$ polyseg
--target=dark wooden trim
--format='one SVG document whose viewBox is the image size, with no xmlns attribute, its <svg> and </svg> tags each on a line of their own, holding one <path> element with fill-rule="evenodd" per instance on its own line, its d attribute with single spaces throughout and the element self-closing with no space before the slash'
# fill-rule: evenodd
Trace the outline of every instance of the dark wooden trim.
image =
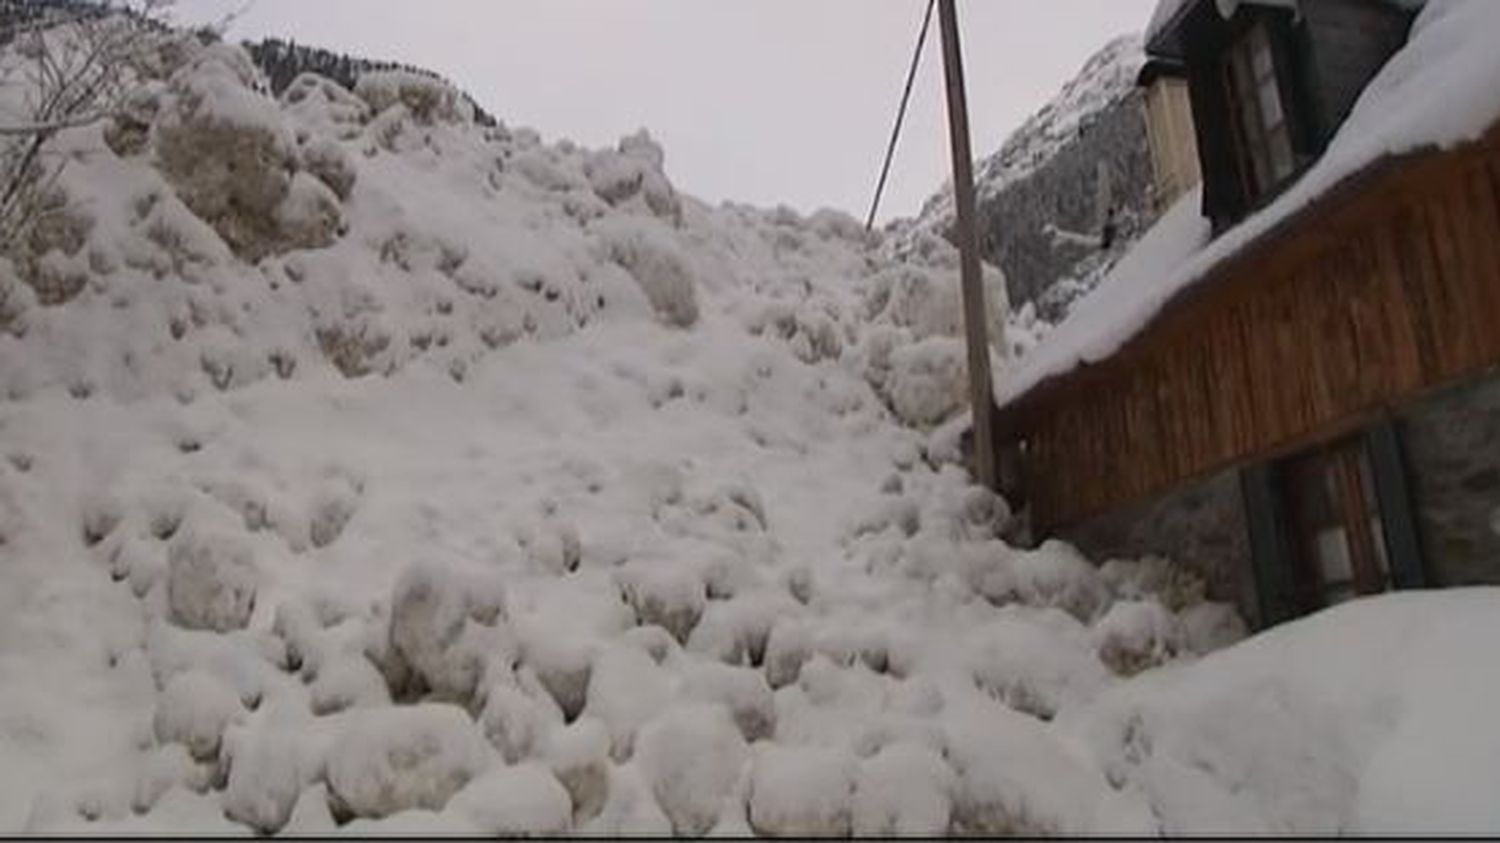
<svg viewBox="0 0 1500 843">
<path fill-rule="evenodd" d="M 1419 589 L 1427 586 L 1426 569 L 1410 492 L 1404 454 L 1397 426 L 1387 416 L 1371 426 L 1366 437 L 1385 534 L 1392 584 L 1396 589 Z"/>
</svg>

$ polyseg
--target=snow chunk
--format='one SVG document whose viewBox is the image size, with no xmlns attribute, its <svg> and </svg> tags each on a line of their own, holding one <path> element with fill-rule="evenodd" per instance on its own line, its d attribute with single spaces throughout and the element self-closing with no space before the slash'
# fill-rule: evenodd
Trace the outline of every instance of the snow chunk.
<svg viewBox="0 0 1500 843">
<path fill-rule="evenodd" d="M 561 782 L 571 800 L 573 823 L 580 824 L 593 820 L 601 812 L 607 796 L 609 773 L 610 734 L 599 720 L 583 718 L 566 728 L 553 733 L 549 742 L 546 760 L 557 780 Z"/>
<path fill-rule="evenodd" d="M 347 719 L 329 754 L 327 772 L 335 814 L 379 819 L 410 809 L 442 810 L 449 798 L 493 763 L 483 737 L 461 709 L 450 705 L 430 703 L 411 707 L 361 710 L 344 715 Z"/>
<path fill-rule="evenodd" d="M 1012 709 L 1044 719 L 1052 719 L 1065 705 L 1090 700 L 1108 684 L 1108 673 L 1095 654 L 1089 631 L 1069 615 L 1054 609 L 1037 610 L 1019 606 L 1009 606 L 1002 610 L 997 619 L 977 629 L 973 634 L 969 660 L 978 686 Z"/>
<path fill-rule="evenodd" d="M 643 774 L 659 804 L 671 821 L 675 833 L 682 836 L 702 836 L 716 824 L 749 756 L 748 749 L 728 710 L 722 706 L 701 704 L 679 704 L 668 709 L 641 730 L 638 740 L 637 759 Z"/>
<path fill-rule="evenodd" d="M 682 204 L 664 173 L 665 152 L 643 128 L 638 134 L 621 139 L 617 151 L 601 151 L 594 154 L 585 162 L 584 170 L 596 195 L 612 207 L 627 206 L 638 197 L 652 214 L 678 225 L 682 221 Z"/>
<path fill-rule="evenodd" d="M 246 628 L 255 606 L 258 577 L 253 553 L 242 533 L 207 528 L 196 524 L 183 529 L 172 541 L 168 558 L 167 599 L 170 620 L 185 629 L 224 632 Z"/>
<path fill-rule="evenodd" d="M 792 748 L 769 745 L 761 747 L 756 754 L 751 782 L 750 803 L 750 821 L 757 833 L 771 836 L 834 837 L 848 836 L 851 829 L 851 802 L 853 790 L 853 759 L 841 752 L 816 748 Z"/>
<path fill-rule="evenodd" d="M 233 689 L 213 675 L 200 671 L 186 671 L 175 675 L 168 681 L 160 696 L 153 722 L 155 735 L 160 742 L 182 744 L 197 761 L 208 761 L 218 755 L 225 730 L 230 724 L 243 718 L 245 714 L 238 695 Z"/>
<path fill-rule="evenodd" d="M 424 74 L 402 70 L 383 70 L 363 73 L 355 83 L 354 93 L 368 104 L 373 112 L 378 114 L 398 104 L 403 105 L 420 124 L 438 123 L 471 124 L 474 118 L 473 106 L 464 95 L 444 80 Z"/>
<path fill-rule="evenodd" d="M 255 731 L 241 731 L 234 734 L 228 752 L 232 762 L 223 802 L 226 817 L 251 827 L 261 834 L 275 834 L 289 823 L 299 796 L 311 782 L 316 767 L 306 755 L 306 744 L 294 724 L 262 722 Z"/>
<path fill-rule="evenodd" d="M 666 324 L 681 328 L 691 327 L 699 320 L 696 274 L 687 256 L 673 238 L 659 227 L 622 217 L 602 221 L 597 230 L 602 240 L 607 258 L 625 270 L 645 294 L 655 312 Z"/>
<path fill-rule="evenodd" d="M 1183 610 L 1178 617 L 1181 626 L 1184 645 L 1189 652 L 1201 655 L 1229 647 L 1245 639 L 1249 633 L 1244 621 L 1233 605 L 1219 603 L 1201 603 Z"/>
<path fill-rule="evenodd" d="M 338 196 L 331 187 L 309 173 L 299 172 L 291 180 L 285 196 L 275 212 L 285 247 L 293 249 L 316 249 L 332 245 L 345 225 Z"/>
<path fill-rule="evenodd" d="M 945 337 L 937 337 L 894 349 L 890 356 L 890 372 L 883 386 L 882 393 L 892 410 L 902 422 L 915 427 L 929 427 L 940 423 L 964 407 L 967 402 L 967 368 L 965 347 L 961 341 Z"/>
<path fill-rule="evenodd" d="M 1168 612 L 1157 599 L 1115 603 L 1093 629 L 1100 659 L 1118 675 L 1131 676 L 1149 668 L 1158 666 L 1174 658 L 1182 648 L 1182 631 L 1177 619 Z"/>
<path fill-rule="evenodd" d="M 396 583 L 390 621 L 390 644 L 431 692 L 447 700 L 465 702 L 471 699 L 491 662 L 504 661 L 511 647 L 501 628 L 495 626 L 503 614 L 504 592 L 498 583 L 481 582 L 438 567 L 421 565 L 409 568 Z"/>
<path fill-rule="evenodd" d="M 646 653 L 631 646 L 613 646 L 602 652 L 595 662 L 588 690 L 588 701 L 584 713 L 597 717 L 609 727 L 613 758 L 623 761 L 633 753 L 636 731 L 669 704 L 674 696 L 669 674 Z"/>
<path fill-rule="evenodd" d="M 1104 778 L 1072 757 L 1036 720 L 1000 707 L 976 709 L 948 729 L 948 757 L 960 777 L 953 813 L 953 830 L 959 834 L 993 836 L 1078 834 L 1087 832 L 1093 825 L 1098 806 L 1109 790 Z"/>
<path fill-rule="evenodd" d="M 546 731 L 554 722 L 548 715 L 548 709 L 517 687 L 498 683 L 488 691 L 479 722 L 488 740 L 508 764 L 516 764 L 532 755 Z"/>
<path fill-rule="evenodd" d="M 746 741 L 751 743 L 771 737 L 775 730 L 776 716 L 774 695 L 763 674 L 757 670 L 718 663 L 697 663 L 684 668 L 683 693 L 689 699 L 727 706 Z"/>
<path fill-rule="evenodd" d="M 578 830 L 580 834 L 619 837 L 668 837 L 672 832 L 671 822 L 656 803 L 635 764 L 625 765 L 609 769 L 608 798 L 598 817 Z"/>
<path fill-rule="evenodd" d="M 504 837 L 561 835 L 570 831 L 572 811 L 568 793 L 547 768 L 539 764 L 530 763 L 521 765 L 496 768 L 468 783 L 448 804 L 447 812 L 463 816 L 484 834 Z"/>
<path fill-rule="evenodd" d="M 852 833 L 858 836 L 890 837 L 895 836 L 937 837 L 948 833 L 952 808 L 952 792 L 956 785 L 956 776 L 933 749 L 918 743 L 901 742 L 888 745 L 872 758 L 863 762 L 856 777 L 852 816 Z"/>
<path fill-rule="evenodd" d="M 622 588 L 641 625 L 655 625 L 664 628 L 681 644 L 685 644 L 702 617 L 707 601 L 707 591 L 701 573 L 695 569 L 669 565 L 636 563 L 626 567 L 619 574 Z"/>
</svg>

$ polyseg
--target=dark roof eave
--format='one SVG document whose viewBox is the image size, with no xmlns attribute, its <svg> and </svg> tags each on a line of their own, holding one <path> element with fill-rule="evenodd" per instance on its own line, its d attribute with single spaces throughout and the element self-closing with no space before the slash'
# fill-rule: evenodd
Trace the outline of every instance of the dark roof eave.
<svg viewBox="0 0 1500 843">
<path fill-rule="evenodd" d="M 1198 5 L 1212 0 L 1190 0 L 1178 7 L 1171 19 L 1146 43 L 1146 52 L 1150 57 L 1179 61 L 1183 60 L 1186 54 L 1181 31 L 1185 22 L 1195 11 Z"/>
</svg>

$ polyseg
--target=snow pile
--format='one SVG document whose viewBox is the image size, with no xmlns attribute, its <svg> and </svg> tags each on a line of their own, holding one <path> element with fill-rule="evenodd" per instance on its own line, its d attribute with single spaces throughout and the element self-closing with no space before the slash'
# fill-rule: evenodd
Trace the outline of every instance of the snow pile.
<svg viewBox="0 0 1500 843">
<path fill-rule="evenodd" d="M 1493 790 L 1500 777 L 1500 745 L 1486 723 L 1500 700 L 1500 678 L 1485 651 L 1496 633 L 1500 594 L 1492 588 L 1463 592 L 1397 595 L 1351 604 L 1279 629 L 1185 668 L 1159 671 L 1108 692 L 1065 726 L 1083 737 L 1116 788 L 1145 797 L 1166 833 L 1301 834 L 1493 834 L 1500 826 Z"/>
<path fill-rule="evenodd" d="M 180 85 L 243 85 L 224 101 L 265 124 L 303 168 L 336 198 L 345 227 L 321 247 L 273 239 L 255 263 L 191 207 L 163 174 L 157 122 L 126 155 L 96 144 L 101 127 L 67 132 L 57 143 L 81 153 L 62 183 L 93 222 L 81 242 L 88 278 L 73 298 L 43 305 L 22 280 L 21 327 L 0 339 L 0 830 L 34 833 L 751 834 L 1154 831 L 1177 818 L 1062 724 L 1088 719 L 1136 671 L 1172 670 L 1244 635 L 1232 611 L 1146 562 L 1094 567 L 1062 544 L 1021 552 L 1000 542 L 1010 510 L 954 464 L 961 409 L 941 391 L 940 343 L 954 343 L 956 271 L 943 246 L 898 265 L 848 216 L 705 206 L 670 189 L 659 148 L 639 135 L 604 153 L 544 142 L 531 130 L 472 126 L 432 88 L 377 79 L 359 101 L 306 76 L 274 104 L 236 74 L 233 52 L 214 47 L 182 58 Z"/>
</svg>

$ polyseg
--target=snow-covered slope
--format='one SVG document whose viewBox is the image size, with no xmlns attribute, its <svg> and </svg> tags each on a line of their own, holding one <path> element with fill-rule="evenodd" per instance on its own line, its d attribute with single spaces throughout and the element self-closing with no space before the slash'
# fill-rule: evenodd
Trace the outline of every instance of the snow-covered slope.
<svg viewBox="0 0 1500 843">
<path fill-rule="evenodd" d="M 518 129 L 476 127 L 460 94 L 429 79 L 394 73 L 365 76 L 352 93 L 312 76 L 293 84 L 278 103 L 239 48 L 162 41 L 127 117 L 59 136 L 55 150 L 70 157 L 60 214 L 0 266 L 0 832 L 59 832 L 777 834 L 1156 831 L 1208 819 L 1234 826 L 1241 804 L 1190 814 L 1155 770 L 1118 778 L 1109 764 L 1119 747 L 1097 737 L 1134 674 L 1188 663 L 1243 636 L 1237 617 L 1160 559 L 1093 566 L 1062 544 L 1021 552 L 996 539 L 1009 521 L 1004 502 L 971 484 L 956 462 L 963 378 L 953 253 L 933 239 L 898 264 L 848 216 L 706 206 L 678 193 L 662 174 L 663 151 L 643 133 L 596 152 Z M 1211 770 L 1183 786 L 1238 793 L 1243 746 L 1205 749 Z M 1323 829 L 1271 804 L 1256 818 L 1275 827 Z"/>
</svg>

